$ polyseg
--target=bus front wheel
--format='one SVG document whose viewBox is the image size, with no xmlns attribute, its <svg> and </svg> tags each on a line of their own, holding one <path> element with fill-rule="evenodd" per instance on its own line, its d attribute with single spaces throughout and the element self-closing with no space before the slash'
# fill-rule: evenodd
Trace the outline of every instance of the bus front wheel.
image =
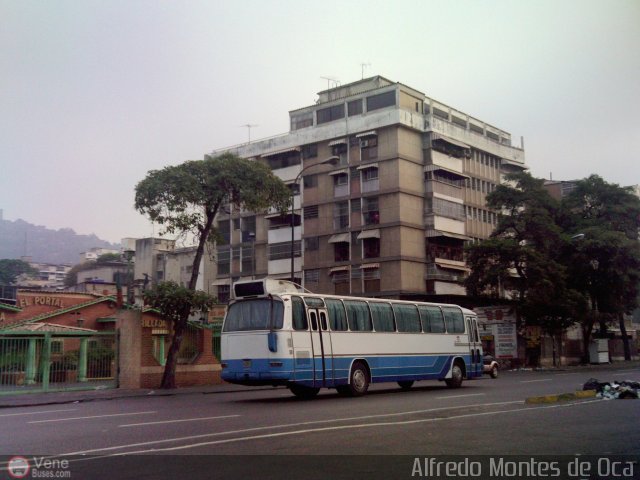
<svg viewBox="0 0 640 480">
<path fill-rule="evenodd" d="M 463 372 L 459 362 L 455 362 L 452 368 L 451 374 L 451 378 L 445 379 L 446 385 L 450 388 L 457 388 L 461 387 L 463 379 Z"/>
<path fill-rule="evenodd" d="M 303 399 L 309 399 L 314 398 L 318 394 L 320 389 L 318 388 L 307 387 L 298 385 L 291 385 L 289 388 L 292 393 L 297 397 Z"/>
<path fill-rule="evenodd" d="M 350 377 L 350 381 L 348 386 L 349 392 L 352 396 L 360 396 L 364 395 L 367 391 L 369 386 L 369 374 L 367 369 L 365 365 L 361 362 L 355 362 L 351 370 Z"/>
</svg>

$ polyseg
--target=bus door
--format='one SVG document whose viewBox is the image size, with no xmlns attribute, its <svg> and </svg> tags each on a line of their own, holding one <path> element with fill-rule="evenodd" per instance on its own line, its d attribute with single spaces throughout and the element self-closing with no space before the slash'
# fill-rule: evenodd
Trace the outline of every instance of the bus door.
<svg viewBox="0 0 640 480">
<path fill-rule="evenodd" d="M 469 316 L 466 319 L 469 343 L 471 361 L 469 378 L 482 376 L 482 348 L 479 336 L 477 322 L 476 318 Z"/>
<path fill-rule="evenodd" d="M 312 347 L 314 374 L 314 385 L 317 387 L 333 386 L 333 359 L 330 335 L 328 328 L 328 319 L 327 310 L 323 308 L 312 308 L 307 308 L 308 321 Z"/>
</svg>

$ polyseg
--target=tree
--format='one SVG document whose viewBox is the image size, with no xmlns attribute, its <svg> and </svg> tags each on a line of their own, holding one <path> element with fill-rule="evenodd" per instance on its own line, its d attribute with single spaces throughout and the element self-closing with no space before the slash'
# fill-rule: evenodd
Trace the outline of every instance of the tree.
<svg viewBox="0 0 640 480">
<path fill-rule="evenodd" d="M 37 275 L 38 271 L 29 265 L 30 264 L 22 260 L 12 259 L 2 259 L 0 262 L 0 285 L 10 285 L 14 284 L 19 276 L 24 274 L 29 275 Z"/>
<path fill-rule="evenodd" d="M 471 295 L 499 298 L 505 291 L 516 303 L 516 315 L 518 327 L 522 327 L 522 320 L 528 325 L 539 326 L 554 339 L 575 321 L 575 313 L 584 303 L 584 299 L 577 291 L 573 291 L 567 284 L 567 270 L 559 255 L 561 248 L 568 240 L 556 222 L 560 209 L 559 203 L 552 198 L 544 188 L 544 180 L 534 178 L 527 172 L 507 175 L 508 184 L 501 185 L 487 196 L 487 203 L 490 208 L 503 212 L 499 217 L 498 225 L 488 240 L 467 247 L 467 261 L 472 271 L 464 284 Z"/>
<path fill-rule="evenodd" d="M 96 263 L 99 264 L 103 264 L 113 262 L 122 262 L 122 255 L 117 253 L 106 253 L 101 255 L 96 259 Z"/>
<path fill-rule="evenodd" d="M 206 245 L 215 242 L 217 232 L 212 224 L 221 207 L 227 203 L 241 209 L 258 212 L 274 207 L 284 212 L 288 209 L 291 192 L 283 182 L 264 164 L 244 159 L 229 153 L 215 157 L 208 157 L 202 161 L 188 161 L 182 164 L 148 172 L 147 177 L 136 185 L 135 207 L 138 211 L 163 227 L 162 234 L 192 235 L 197 245 L 188 290 L 195 290 L 200 264 Z M 190 312 L 185 306 L 180 316 L 172 319 L 173 335 L 161 386 L 163 388 L 175 388 L 175 371 L 177 356 Z"/>
</svg>

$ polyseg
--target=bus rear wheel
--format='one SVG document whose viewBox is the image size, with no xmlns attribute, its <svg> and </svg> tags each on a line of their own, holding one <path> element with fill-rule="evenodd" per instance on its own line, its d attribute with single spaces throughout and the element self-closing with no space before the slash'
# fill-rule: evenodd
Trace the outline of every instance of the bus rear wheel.
<svg viewBox="0 0 640 480">
<path fill-rule="evenodd" d="M 320 388 L 316 388 L 308 387 L 297 385 L 291 385 L 289 388 L 292 393 L 297 397 L 301 399 L 310 399 L 315 397 L 319 392 Z"/>
<path fill-rule="evenodd" d="M 355 362 L 352 367 L 350 375 L 350 381 L 348 386 L 350 395 L 353 396 L 360 396 L 364 395 L 367 391 L 370 383 L 368 370 L 365 365 L 361 362 Z"/>
<path fill-rule="evenodd" d="M 459 362 L 457 360 L 452 367 L 452 374 L 451 378 L 445 379 L 446 385 L 450 388 L 457 388 L 461 387 L 463 379 L 463 372 Z"/>
<path fill-rule="evenodd" d="M 402 390 L 409 390 L 412 386 L 414 383 L 414 381 L 397 381 L 398 384 Z"/>
</svg>

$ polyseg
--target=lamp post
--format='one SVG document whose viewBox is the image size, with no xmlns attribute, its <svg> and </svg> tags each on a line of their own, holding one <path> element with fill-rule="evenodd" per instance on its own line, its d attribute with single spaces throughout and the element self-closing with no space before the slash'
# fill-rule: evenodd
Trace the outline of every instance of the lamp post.
<svg viewBox="0 0 640 480">
<path fill-rule="evenodd" d="M 290 247 L 291 263 L 290 279 L 294 283 L 294 270 L 295 272 L 294 259 L 295 225 L 294 217 L 295 207 L 294 209 L 295 186 L 298 185 L 303 173 L 309 169 L 315 167 L 322 165 L 336 165 L 339 161 L 339 157 L 333 156 L 321 162 L 309 165 L 301 170 L 295 178 L 291 192 L 291 217 L 290 221 L 291 231 L 291 243 Z"/>
<path fill-rule="evenodd" d="M 248 237 L 251 244 L 252 263 L 251 267 L 252 280 L 255 279 L 255 272 L 256 266 L 255 268 L 256 263 L 255 258 L 255 247 L 256 233 L 254 232 L 248 232 Z"/>
</svg>

